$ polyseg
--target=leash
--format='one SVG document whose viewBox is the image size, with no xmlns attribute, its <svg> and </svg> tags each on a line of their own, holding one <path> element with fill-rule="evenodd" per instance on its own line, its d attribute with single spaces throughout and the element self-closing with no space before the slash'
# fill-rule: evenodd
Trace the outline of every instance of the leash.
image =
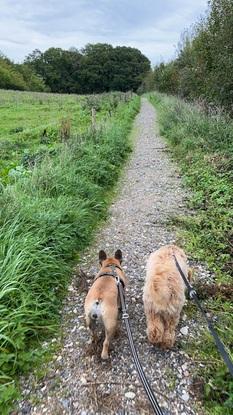
<svg viewBox="0 0 233 415">
<path fill-rule="evenodd" d="M 122 281 L 117 274 L 116 276 L 115 276 L 122 309 L 122 318 L 125 323 L 130 347 L 132 356 L 138 373 L 140 379 L 149 400 L 153 409 L 154 413 L 157 415 L 164 415 L 160 407 L 152 389 L 150 384 L 147 379 L 144 372 L 140 361 L 138 357 L 137 351 L 134 344 L 130 325 L 129 320 L 129 316 L 127 312 L 124 295 L 124 290 L 122 285 Z"/>
<path fill-rule="evenodd" d="M 222 342 L 213 326 L 211 321 L 207 316 L 205 311 L 200 303 L 196 292 L 189 283 L 184 273 L 181 268 L 179 263 L 174 253 L 173 255 L 176 266 L 187 288 L 190 299 L 194 300 L 202 315 L 206 321 L 209 330 L 214 339 L 216 346 L 226 365 L 232 377 L 233 377 L 233 363 Z"/>
<path fill-rule="evenodd" d="M 160 407 L 152 389 L 150 384 L 147 379 L 142 367 L 141 363 L 138 357 L 137 351 L 135 347 L 133 339 L 130 325 L 129 320 L 129 316 L 127 312 L 125 301 L 124 290 L 125 285 L 123 280 L 119 276 L 114 269 L 117 268 L 122 271 L 121 267 L 115 264 L 109 264 L 105 267 L 111 269 L 111 272 L 103 272 L 98 275 L 95 280 L 103 276 L 107 276 L 114 277 L 117 285 L 121 308 L 122 314 L 122 318 L 125 323 L 131 352 L 138 374 L 147 396 L 150 402 L 154 412 L 157 415 L 164 415 Z"/>
</svg>

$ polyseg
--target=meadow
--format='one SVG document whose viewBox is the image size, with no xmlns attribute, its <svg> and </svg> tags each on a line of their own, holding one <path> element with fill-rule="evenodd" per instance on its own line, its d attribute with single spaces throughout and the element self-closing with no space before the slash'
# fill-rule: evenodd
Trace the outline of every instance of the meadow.
<svg viewBox="0 0 233 415">
<path fill-rule="evenodd" d="M 94 107 L 96 114 L 96 121 L 108 119 L 118 104 L 126 95 L 119 93 L 79 96 L 80 95 L 51 94 L 0 90 L 0 112 L 1 118 L 0 141 L 0 150 L 1 154 L 0 167 L 0 177 L 3 182 L 9 181 L 9 170 L 14 175 L 14 168 L 17 167 L 27 165 L 40 158 L 46 153 L 56 151 L 62 141 L 68 136 L 80 135 L 86 132 L 86 128 L 91 125 L 91 111 Z"/>
<path fill-rule="evenodd" d="M 128 138 L 132 123 L 140 105 L 140 97 L 119 93 L 84 96 L 4 91 L 0 91 L 1 130 L 0 135 L 1 158 L 0 179 L 0 268 L 1 272 L 0 289 L 0 409 L 2 414 L 7 414 L 12 405 L 12 400 L 19 397 L 17 383 L 18 376 L 40 362 L 43 354 L 42 344 L 45 339 L 58 333 L 60 317 L 59 312 L 70 280 L 73 266 L 78 260 L 80 253 L 89 243 L 100 220 L 106 217 L 109 198 L 124 161 L 131 150 L 131 146 Z M 93 123 L 92 111 L 95 107 L 96 119 Z"/>
<path fill-rule="evenodd" d="M 233 215 L 233 189 L 232 184 L 233 174 L 233 122 L 231 118 L 217 108 L 205 109 L 199 104 L 190 104 L 178 98 L 158 93 L 152 93 L 148 97 L 158 111 L 158 118 L 161 135 L 165 137 L 174 155 L 180 166 L 184 180 L 189 189 L 188 205 L 193 213 L 191 216 L 174 218 L 174 222 L 180 226 L 180 235 L 184 246 L 191 256 L 197 260 L 207 264 L 214 273 L 215 277 L 213 284 L 199 283 L 197 277 L 196 286 L 199 297 L 203 300 L 207 310 L 218 318 L 216 324 L 220 336 L 223 340 L 229 351 L 232 344 L 233 329 L 232 318 L 232 295 L 233 291 L 232 274 L 233 235 L 232 231 Z M 189 345 L 187 352 L 191 354 L 193 358 L 203 362 L 203 368 L 196 373 L 197 390 L 201 398 L 205 399 L 207 413 L 216 415 L 232 413 L 233 401 L 233 382 L 224 364 L 217 351 L 213 341 L 206 328 L 201 334 L 200 340 L 196 341 Z M 190 315 L 196 315 L 196 308 L 190 301 L 189 306 Z"/>
</svg>

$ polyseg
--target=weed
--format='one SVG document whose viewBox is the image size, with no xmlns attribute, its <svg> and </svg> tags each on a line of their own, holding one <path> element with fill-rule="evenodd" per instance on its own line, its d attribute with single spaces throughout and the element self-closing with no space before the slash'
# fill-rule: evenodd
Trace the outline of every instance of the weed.
<svg viewBox="0 0 233 415">
<path fill-rule="evenodd" d="M 71 134 L 71 122 L 70 118 L 65 118 L 61 120 L 60 135 L 62 143 L 63 142 L 65 142 L 70 138 Z"/>
</svg>

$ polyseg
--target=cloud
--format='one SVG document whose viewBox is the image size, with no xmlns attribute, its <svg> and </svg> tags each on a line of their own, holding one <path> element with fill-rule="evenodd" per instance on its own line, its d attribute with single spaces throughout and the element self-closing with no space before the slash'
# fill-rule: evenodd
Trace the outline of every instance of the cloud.
<svg viewBox="0 0 233 415">
<path fill-rule="evenodd" d="M 174 56 L 176 45 L 183 30 L 191 25 L 207 9 L 207 0 L 172 0 L 147 0 L 143 2 L 138 0 L 66 0 L 39 0 L 23 0 L 19 1 L 13 0 L 0 0 L 0 50 L 15 61 L 20 61 L 35 48 L 42 50 L 52 47 L 68 48 L 74 46 L 80 49 L 86 44 L 99 42 L 110 43 L 114 45 L 125 45 L 139 48 L 154 63 L 160 61 L 162 56 L 166 61 Z"/>
</svg>

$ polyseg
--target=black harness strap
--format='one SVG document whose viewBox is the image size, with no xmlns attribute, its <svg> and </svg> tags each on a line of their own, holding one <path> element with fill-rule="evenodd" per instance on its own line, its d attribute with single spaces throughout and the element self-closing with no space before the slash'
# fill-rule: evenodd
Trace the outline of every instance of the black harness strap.
<svg viewBox="0 0 233 415">
<path fill-rule="evenodd" d="M 137 351 L 134 344 L 130 325 L 129 320 L 129 316 L 127 312 L 124 296 L 124 292 L 122 282 L 117 275 L 116 279 L 122 310 L 122 317 L 125 322 L 127 333 L 132 356 L 138 373 L 140 379 L 149 400 L 153 409 L 154 413 L 157 415 L 164 415 L 160 407 L 152 389 L 150 384 L 147 379 L 144 372 L 140 361 L 138 357 Z"/>
<path fill-rule="evenodd" d="M 210 332 L 214 339 L 216 346 L 226 365 L 232 377 L 233 377 L 233 363 L 225 348 L 225 347 L 218 335 L 211 322 L 198 299 L 196 291 L 195 291 L 189 283 L 179 264 L 175 255 L 173 254 L 176 266 L 187 288 L 190 298 L 194 300 L 202 315 L 206 321 Z"/>
<path fill-rule="evenodd" d="M 117 268 L 122 271 L 122 268 L 119 266 L 115 264 L 109 264 L 111 265 L 107 265 L 106 268 L 109 268 L 113 271 L 109 272 L 102 272 L 98 275 L 95 277 L 94 282 L 101 277 L 105 276 L 109 276 L 115 278 L 119 277 L 119 278 L 123 286 L 123 288 L 125 288 L 125 284 L 123 280 L 120 278 L 117 273 L 116 273 L 114 268 Z"/>
</svg>

